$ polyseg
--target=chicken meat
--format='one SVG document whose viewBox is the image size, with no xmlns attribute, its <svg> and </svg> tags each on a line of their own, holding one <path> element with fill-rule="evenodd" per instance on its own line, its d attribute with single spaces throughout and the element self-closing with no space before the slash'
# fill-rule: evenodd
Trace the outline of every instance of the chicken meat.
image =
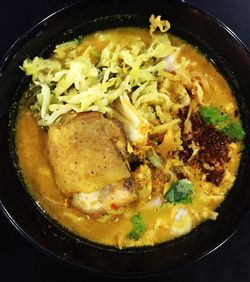
<svg viewBox="0 0 250 282">
<path fill-rule="evenodd" d="M 87 112 L 89 113 L 71 114 L 66 114 L 61 118 L 60 122 L 49 127 L 48 134 L 48 145 L 49 159 L 53 167 L 57 186 L 68 199 L 70 204 L 85 213 L 93 215 L 99 214 L 108 213 L 112 207 L 118 208 L 127 205 L 136 200 L 137 196 L 134 182 L 131 175 L 126 153 L 126 138 L 122 127 L 119 122 L 105 118 L 102 114 L 95 112 Z"/>
</svg>

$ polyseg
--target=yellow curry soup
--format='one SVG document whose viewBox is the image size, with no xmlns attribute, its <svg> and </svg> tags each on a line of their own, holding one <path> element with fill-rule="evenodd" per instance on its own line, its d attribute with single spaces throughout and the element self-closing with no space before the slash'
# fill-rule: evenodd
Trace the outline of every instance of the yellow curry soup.
<svg viewBox="0 0 250 282">
<path fill-rule="evenodd" d="M 30 89 L 23 98 L 20 105 L 16 127 L 16 144 L 19 163 L 23 176 L 31 194 L 46 213 L 67 229 L 78 235 L 91 241 L 120 248 L 136 246 L 152 245 L 168 241 L 188 233 L 204 220 L 217 218 L 216 208 L 220 205 L 233 185 L 240 161 L 242 141 L 244 133 L 241 127 L 237 104 L 226 81 L 209 60 L 194 47 L 179 38 L 166 32 L 170 26 L 167 21 L 162 21 L 157 17 L 151 17 L 151 30 L 136 28 L 121 28 L 97 32 L 81 39 L 57 46 L 49 61 L 39 58 L 24 63 L 23 68 L 27 75 L 33 75 Z M 70 72 L 81 71 L 82 58 L 86 59 L 89 76 L 82 72 L 82 77 L 77 80 Z M 49 72 L 49 62 L 53 66 Z M 155 32 L 158 27 L 162 32 Z M 97 180 L 92 186 L 90 182 Z"/>
</svg>

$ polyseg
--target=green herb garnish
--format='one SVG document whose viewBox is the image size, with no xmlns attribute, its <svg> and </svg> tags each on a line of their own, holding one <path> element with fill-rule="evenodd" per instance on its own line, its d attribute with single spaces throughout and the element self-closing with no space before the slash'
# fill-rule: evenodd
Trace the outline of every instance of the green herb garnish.
<svg viewBox="0 0 250 282">
<path fill-rule="evenodd" d="M 127 236 L 130 239 L 137 240 L 141 237 L 142 233 L 146 230 L 146 224 L 143 223 L 142 220 L 141 216 L 138 214 L 133 216 L 132 215 L 131 222 L 133 224 L 133 228 L 132 231 L 129 232 Z"/>
<path fill-rule="evenodd" d="M 226 114 L 221 114 L 220 110 L 218 108 L 211 106 L 209 107 L 202 107 L 200 108 L 200 112 L 201 116 L 205 123 L 210 125 L 211 124 L 215 126 L 217 126 L 223 123 L 229 119 L 228 115 Z"/>
<path fill-rule="evenodd" d="M 216 129 L 226 135 L 228 138 L 236 140 L 243 140 L 245 133 L 239 121 L 232 121 L 232 120 L 228 114 L 222 114 L 218 108 L 211 106 L 207 106 L 209 107 L 201 107 L 199 111 L 201 116 L 203 120 L 206 124 L 215 126 Z"/>
<path fill-rule="evenodd" d="M 231 122 L 223 128 L 221 129 L 221 133 L 222 132 L 231 139 L 243 140 L 242 139 L 244 138 L 245 134 L 245 133 L 240 123 L 238 122 Z"/>
<path fill-rule="evenodd" d="M 75 39 L 75 40 L 78 45 L 82 42 L 83 36 L 81 35 L 76 38 Z"/>
<path fill-rule="evenodd" d="M 193 192 L 194 191 L 192 182 L 186 179 L 182 179 L 172 184 L 168 192 L 166 192 L 164 196 L 165 200 L 171 203 L 179 203 L 188 204 L 192 202 L 192 198 L 191 196 Z"/>
</svg>

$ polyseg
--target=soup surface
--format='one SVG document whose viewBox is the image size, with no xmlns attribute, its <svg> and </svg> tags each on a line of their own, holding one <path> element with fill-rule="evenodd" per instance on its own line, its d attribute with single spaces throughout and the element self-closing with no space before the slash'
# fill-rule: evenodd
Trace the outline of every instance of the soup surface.
<svg viewBox="0 0 250 282">
<path fill-rule="evenodd" d="M 23 70 L 32 77 L 32 82 L 20 103 L 16 128 L 16 145 L 20 168 L 29 190 L 41 208 L 64 227 L 78 235 L 92 241 L 121 248 L 135 246 L 152 245 L 174 239 L 189 232 L 204 220 L 216 220 L 218 214 L 215 210 L 221 203 L 232 186 L 236 177 L 241 155 L 242 141 L 244 137 L 236 102 L 226 81 L 209 60 L 194 47 L 167 32 L 170 26 L 168 22 L 154 16 L 150 18 L 150 31 L 138 28 L 121 28 L 99 32 L 57 46 L 50 59 L 37 58 L 24 60 Z"/>
</svg>

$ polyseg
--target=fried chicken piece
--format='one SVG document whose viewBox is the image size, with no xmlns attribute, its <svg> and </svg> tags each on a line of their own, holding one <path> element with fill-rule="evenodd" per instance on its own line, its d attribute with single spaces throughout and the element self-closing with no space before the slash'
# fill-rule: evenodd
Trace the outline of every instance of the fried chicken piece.
<svg viewBox="0 0 250 282">
<path fill-rule="evenodd" d="M 60 121 L 60 122 L 49 127 L 48 134 L 48 148 L 50 161 L 54 170 L 56 182 L 62 193 L 65 194 L 72 204 L 84 212 L 92 214 L 101 210 L 108 211 L 106 207 L 108 202 L 116 204 L 112 199 L 117 199 L 118 206 L 124 206 L 136 199 L 136 195 L 134 189 L 128 188 L 124 184 L 130 177 L 130 173 L 126 153 L 126 138 L 122 126 L 118 122 L 107 119 L 101 114 L 96 112 L 87 112 L 89 113 L 71 114 L 66 114 Z M 97 196 L 100 205 L 93 206 L 90 202 Z M 102 196 L 106 190 L 106 197 Z M 113 196 L 118 194 L 124 196 Z M 86 208 L 89 204 L 91 208 Z"/>
</svg>

